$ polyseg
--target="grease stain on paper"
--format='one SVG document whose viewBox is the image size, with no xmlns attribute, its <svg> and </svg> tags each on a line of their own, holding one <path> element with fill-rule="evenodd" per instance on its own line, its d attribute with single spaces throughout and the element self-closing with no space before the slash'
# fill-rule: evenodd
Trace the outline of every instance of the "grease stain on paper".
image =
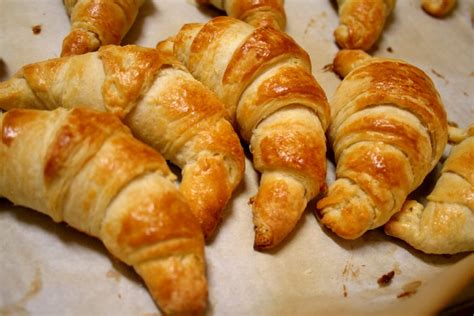
<svg viewBox="0 0 474 316">
<path fill-rule="evenodd" d="M 2 307 L 0 307 L 0 315 L 5 316 L 15 315 L 17 316 L 21 315 L 21 316 L 30 314 L 25 306 L 28 302 L 28 301 L 34 297 L 41 291 L 42 287 L 42 278 L 41 269 L 37 266 L 33 280 L 31 281 L 28 289 L 26 292 L 18 301 Z"/>
</svg>

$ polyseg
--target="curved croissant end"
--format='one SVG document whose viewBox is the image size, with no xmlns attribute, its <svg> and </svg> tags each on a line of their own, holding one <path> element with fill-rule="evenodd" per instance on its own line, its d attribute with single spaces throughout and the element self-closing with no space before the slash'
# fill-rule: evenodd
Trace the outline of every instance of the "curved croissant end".
<svg viewBox="0 0 474 316">
<path fill-rule="evenodd" d="M 422 0 L 421 3 L 421 7 L 422 7 L 424 11 L 433 16 L 439 18 L 444 16 L 451 12 L 455 6 L 457 2 L 456 0 Z"/>
<path fill-rule="evenodd" d="M 61 56 L 77 55 L 95 51 L 101 46 L 112 44 L 118 45 L 134 23 L 140 7 L 145 0 L 65 0 L 64 3 L 71 20 L 71 32 L 64 38 L 62 46 Z"/>
<path fill-rule="evenodd" d="M 415 201 L 407 201 L 400 212 L 394 215 L 384 227 L 387 234 L 404 240 L 413 247 L 426 253 L 437 254 L 452 254 L 469 251 L 474 251 L 474 205 L 472 197 L 474 193 L 474 124 L 468 130 L 464 139 L 454 146 L 445 162 L 439 178 L 433 190 L 427 197 L 428 202 L 425 206 Z"/>
<path fill-rule="evenodd" d="M 366 51 L 370 49 L 380 36 L 383 30 L 387 18 L 390 14 L 395 6 L 396 0 L 338 0 L 339 25 L 335 30 L 334 35 L 337 43 L 341 48 L 352 49 L 361 49 Z"/>
</svg>

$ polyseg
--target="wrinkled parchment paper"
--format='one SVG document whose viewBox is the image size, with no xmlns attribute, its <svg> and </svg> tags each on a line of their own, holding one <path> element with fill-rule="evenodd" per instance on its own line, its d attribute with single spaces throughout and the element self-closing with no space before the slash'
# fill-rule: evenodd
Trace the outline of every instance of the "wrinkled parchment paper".
<svg viewBox="0 0 474 316">
<path fill-rule="evenodd" d="M 246 176 L 228 206 L 218 234 L 206 248 L 209 285 L 209 315 L 265 315 L 388 314 L 421 315 L 474 300 L 474 255 L 436 256 L 422 254 L 401 241 L 388 237 L 380 230 L 371 231 L 357 241 L 344 241 L 322 228 L 312 213 L 313 202 L 288 240 L 277 249 L 264 253 L 253 251 L 253 224 L 248 199 L 256 193 L 258 177 L 248 159 Z M 133 270 L 112 258 L 99 241 L 75 231 L 64 224 L 56 224 L 46 216 L 30 210 L 14 206 L 4 199 L 0 199 L 0 315 L 160 315 L 159 311 L 139 278 Z M 474 29 L 472 23 L 472 4 L 470 0 L 461 0 L 453 13 L 443 19 L 432 18 L 420 9 L 418 0 L 400 0 L 385 29 L 383 35 L 372 55 L 404 59 L 426 71 L 439 90 L 451 120 L 464 127 L 474 119 Z M 69 32 L 69 21 L 61 0 L 0 0 L 0 80 L 9 79 L 22 65 L 58 56 L 63 38 Z M 339 80 L 327 67 L 337 51 L 332 34 L 338 22 L 336 9 L 330 0 L 286 0 L 288 23 L 287 32 L 311 54 L 314 74 L 330 100 Z M 220 13 L 213 9 L 198 8 L 191 0 L 147 0 L 124 43 L 154 47 L 156 43 L 177 32 L 183 23 L 203 22 Z M 381 287 L 376 280 L 392 270 L 395 276 L 388 285 Z M 436 175 L 429 175 L 423 191 L 428 192 Z M 334 165 L 329 163 L 328 183 L 334 179 Z"/>
</svg>

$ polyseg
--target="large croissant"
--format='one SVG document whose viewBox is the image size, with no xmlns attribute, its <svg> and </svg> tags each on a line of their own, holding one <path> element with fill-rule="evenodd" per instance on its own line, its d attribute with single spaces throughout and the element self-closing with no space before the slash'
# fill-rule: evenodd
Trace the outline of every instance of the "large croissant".
<svg viewBox="0 0 474 316">
<path fill-rule="evenodd" d="M 397 0 L 338 0 L 339 25 L 336 29 L 334 33 L 337 44 L 342 48 L 349 49 L 356 49 L 369 50 L 380 36 L 384 28 L 386 20 L 395 6 Z"/>
<path fill-rule="evenodd" d="M 129 130 L 114 115 L 83 109 L 49 111 L 14 109 L 0 115 L 0 195 L 19 205 L 34 209 L 49 216 L 56 222 L 63 221 L 78 230 L 100 239 L 113 256 L 132 266 L 143 279 L 158 305 L 165 313 L 198 312 L 205 308 L 207 297 L 207 282 L 205 276 L 204 239 L 198 223 L 190 212 L 187 204 L 173 182 L 175 178 L 160 154 L 133 138 Z"/>
<path fill-rule="evenodd" d="M 315 197 L 325 183 L 326 171 L 326 154 L 325 131 L 329 121 L 329 107 L 325 94 L 311 73 L 311 64 L 308 54 L 292 39 L 287 34 L 270 27 L 255 28 L 239 20 L 229 17 L 217 17 L 204 24 L 186 24 L 175 37 L 158 44 L 158 48 L 173 51 L 183 61 L 194 76 L 217 93 L 224 102 L 230 117 L 237 123 L 242 138 L 249 143 L 253 158 L 254 167 L 262 173 L 259 190 L 252 203 L 255 228 L 255 249 L 275 247 L 292 230 L 302 214 L 309 200 Z"/>
<path fill-rule="evenodd" d="M 265 26 L 270 26 L 284 31 L 286 24 L 286 16 L 284 6 L 284 0 L 196 0 L 199 4 L 204 5 L 211 4 L 220 9 L 225 11 L 230 17 L 240 19 L 256 27 Z"/>
<path fill-rule="evenodd" d="M 330 185 L 327 195 L 317 203 L 318 212 L 321 222 L 341 237 L 354 240 L 366 231 L 384 225 L 393 214 L 399 211 L 408 194 L 421 184 L 425 177 L 436 165 L 442 154 L 447 142 L 447 118 L 441 99 L 430 78 L 421 70 L 403 61 L 380 58 L 371 58 L 362 51 L 354 51 L 340 50 L 334 61 L 335 68 L 344 75 L 350 71 L 338 87 L 331 103 L 332 122 L 328 132 L 336 160 L 336 181 Z"/>
<path fill-rule="evenodd" d="M 429 14 L 436 17 L 442 17 L 449 13 L 454 7 L 458 1 L 454 0 L 421 0 L 421 5 L 424 10 L 425 11 Z"/>
<path fill-rule="evenodd" d="M 451 254 L 468 251 L 474 251 L 474 124 L 468 130 L 463 140 L 452 148 L 450 154 L 444 164 L 441 175 L 431 193 L 427 198 L 426 207 L 414 200 L 407 201 L 400 212 L 394 215 L 384 228 L 387 234 L 404 240 L 414 247 L 426 253 L 441 254 Z"/>
<path fill-rule="evenodd" d="M 189 202 L 191 209 L 200 222 L 206 237 L 212 234 L 220 220 L 222 212 L 244 173 L 244 155 L 239 138 L 232 126 L 225 118 L 226 113 L 222 102 L 208 89 L 195 79 L 174 57 L 151 48 L 144 48 L 136 46 L 104 46 L 97 52 L 55 59 L 25 66 L 10 80 L 0 83 L 0 108 L 7 110 L 11 108 L 31 108 L 52 109 L 62 106 L 68 108 L 87 106 L 102 111 L 107 111 L 117 114 L 131 129 L 135 136 L 159 151 L 169 160 L 182 169 L 182 179 L 180 189 Z"/>
<path fill-rule="evenodd" d="M 66 56 L 86 53 L 97 50 L 101 46 L 111 44 L 119 45 L 122 39 L 132 26 L 137 16 L 140 7 L 145 0 L 64 0 L 64 4 L 71 21 L 71 31 L 63 40 L 61 56 Z"/>
</svg>

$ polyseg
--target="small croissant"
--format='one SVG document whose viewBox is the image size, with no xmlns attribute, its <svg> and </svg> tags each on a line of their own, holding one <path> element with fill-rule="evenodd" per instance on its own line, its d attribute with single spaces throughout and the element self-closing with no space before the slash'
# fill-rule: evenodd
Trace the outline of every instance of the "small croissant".
<svg viewBox="0 0 474 316">
<path fill-rule="evenodd" d="M 71 21 L 71 29 L 69 34 L 64 38 L 62 46 L 61 56 L 75 55 L 95 51 L 101 46 L 112 44 L 118 45 L 129 30 L 133 24 L 137 16 L 139 9 L 145 0 L 64 0 L 64 4 Z"/>
<path fill-rule="evenodd" d="M 181 191 L 188 200 L 192 211 L 200 222 L 206 238 L 212 236 L 221 220 L 223 211 L 244 174 L 244 153 L 238 136 L 227 118 L 224 106 L 217 96 L 195 79 L 175 57 L 151 48 L 146 48 L 133 45 L 121 46 L 108 45 L 101 47 L 98 51 L 85 54 L 53 59 L 24 66 L 12 79 L 0 83 L 0 108 L 6 110 L 13 108 L 28 108 L 51 109 L 59 107 L 73 108 L 83 106 L 116 114 L 129 126 L 136 137 L 157 150 L 173 163 L 182 169 Z"/>
<path fill-rule="evenodd" d="M 435 17 L 442 17 L 448 14 L 455 6 L 457 1 L 455 0 L 421 0 L 421 5 L 424 11 L 431 15 Z"/>
<path fill-rule="evenodd" d="M 198 222 L 189 210 L 188 204 L 174 184 L 176 178 L 159 153 L 135 139 L 128 128 L 114 115 L 81 108 L 69 110 L 61 108 L 52 111 L 16 109 L 0 114 L 0 194 L 15 204 L 33 209 L 49 216 L 56 222 L 66 222 L 69 226 L 101 240 L 109 252 L 115 257 L 134 268 L 144 281 L 157 305 L 167 314 L 201 313 L 205 308 L 207 299 L 207 283 L 205 273 L 204 240 Z"/>
<path fill-rule="evenodd" d="M 334 34 L 337 44 L 344 49 L 359 49 L 367 51 L 371 48 L 381 35 L 385 25 L 386 20 L 393 10 L 397 0 L 338 0 L 339 25 L 335 30 Z"/>
<path fill-rule="evenodd" d="M 223 10 L 230 16 L 244 21 L 256 27 L 265 26 L 270 26 L 280 30 L 284 30 L 286 25 L 286 16 L 284 6 L 284 0 L 207 0 L 197 0 L 197 4 L 206 5 L 211 4 L 219 9 Z"/>
<path fill-rule="evenodd" d="M 403 61 L 383 58 L 373 58 L 362 51 L 340 50 L 334 61 L 334 67 L 344 78 L 336 90 L 331 104 L 332 120 L 329 130 L 329 140 L 334 152 L 336 164 L 336 181 L 329 186 L 327 195 L 317 202 L 317 214 L 322 224 L 341 237 L 348 239 L 356 239 L 368 230 L 383 226 L 392 215 L 400 210 L 409 193 L 419 186 L 427 175 L 437 164 L 447 143 L 447 122 L 446 113 L 439 94 L 430 78 L 420 69 Z"/>
<path fill-rule="evenodd" d="M 326 175 L 326 141 L 325 132 L 330 120 L 329 107 L 325 93 L 312 74 L 310 56 L 288 34 L 270 27 L 256 28 L 237 19 L 223 16 L 215 18 L 204 24 L 193 23 L 184 25 L 176 36 L 158 44 L 158 48 L 173 52 L 187 67 L 194 76 L 217 94 L 224 103 L 229 116 L 237 127 L 243 140 L 249 144 L 253 159 L 253 166 L 262 174 L 257 195 L 252 200 L 252 204 L 255 233 L 254 248 L 259 250 L 277 246 L 294 228 L 304 211 L 308 202 L 316 196 L 325 185 Z"/>
<path fill-rule="evenodd" d="M 386 234 L 402 239 L 415 248 L 426 253 L 435 254 L 453 254 L 461 252 L 474 251 L 474 125 L 471 125 L 461 139 L 457 139 L 457 144 L 453 146 L 434 188 L 427 198 L 428 202 L 425 206 L 418 202 L 413 200 L 406 201 L 401 211 L 394 215 L 384 227 Z M 450 141 L 454 138 L 450 132 Z"/>
</svg>

